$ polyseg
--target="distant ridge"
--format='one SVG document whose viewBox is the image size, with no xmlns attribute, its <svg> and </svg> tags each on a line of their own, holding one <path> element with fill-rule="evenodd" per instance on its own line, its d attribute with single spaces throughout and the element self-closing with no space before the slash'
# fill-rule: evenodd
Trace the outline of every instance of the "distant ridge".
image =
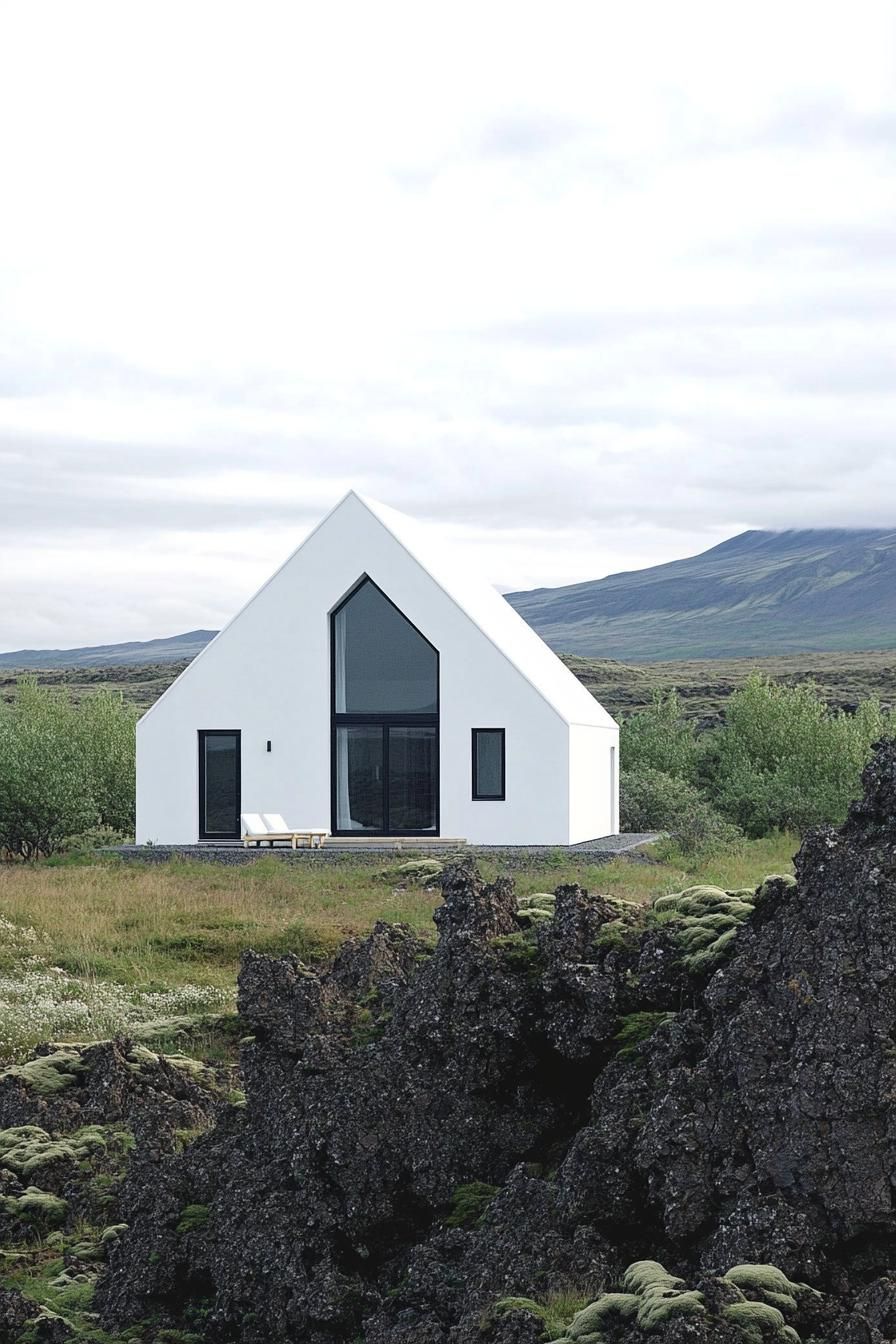
<svg viewBox="0 0 896 1344">
<path fill-rule="evenodd" d="M 641 662 L 739 657 L 808 652 L 880 650 L 896 649 L 896 529 L 801 529 L 777 532 L 747 531 L 693 557 L 574 585 L 506 594 L 507 599 L 555 651 L 594 658 Z M 0 654 L 0 668 L 28 670 L 162 664 L 190 660 L 218 633 L 196 629 L 170 638 L 65 650 L 23 650 Z"/>
<path fill-rule="evenodd" d="M 694 557 L 565 587 L 507 594 L 507 599 L 555 650 L 585 656 L 642 662 L 844 650 L 888 649 L 896 647 L 896 529 L 804 529 L 779 532 L 748 530 Z"/>
<path fill-rule="evenodd" d="M 27 670 L 37 670 L 46 668 L 117 666 L 168 663 L 192 659 L 207 645 L 217 632 L 206 630 L 195 630 L 180 635 L 146 641 L 61 650 L 22 650 L 0 654 L 0 667 Z"/>
</svg>

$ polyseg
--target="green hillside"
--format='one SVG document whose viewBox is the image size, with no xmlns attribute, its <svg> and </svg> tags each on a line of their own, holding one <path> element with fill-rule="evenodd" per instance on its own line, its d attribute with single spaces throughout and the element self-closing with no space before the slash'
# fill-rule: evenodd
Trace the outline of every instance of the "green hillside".
<svg viewBox="0 0 896 1344">
<path fill-rule="evenodd" d="M 641 662 L 846 650 L 896 648 L 896 530 L 796 530 L 783 532 L 748 531 L 696 556 L 646 569 L 564 587 L 507 594 L 508 600 L 555 650 L 583 656 Z"/>
</svg>

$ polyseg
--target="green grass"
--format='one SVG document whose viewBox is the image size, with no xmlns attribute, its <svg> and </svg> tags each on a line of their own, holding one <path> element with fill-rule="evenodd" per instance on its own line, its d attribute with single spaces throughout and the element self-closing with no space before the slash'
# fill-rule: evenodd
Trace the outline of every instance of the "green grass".
<svg viewBox="0 0 896 1344">
<path fill-rule="evenodd" d="M 792 873 L 792 859 L 800 843 L 797 836 L 779 833 L 759 840 L 746 840 L 721 854 L 695 857 L 682 855 L 672 841 L 648 846 L 641 851 L 648 862 L 640 862 L 624 857 L 602 865 L 567 860 L 547 866 L 535 865 L 513 875 L 517 892 L 521 897 L 576 882 L 588 890 L 608 893 L 630 900 L 647 901 L 658 895 L 675 892 L 698 882 L 733 889 L 757 883 L 767 873 Z M 480 863 L 481 872 L 490 877 L 497 876 L 499 865 L 491 860 Z"/>
<path fill-rule="evenodd" d="M 41 864 L 0 866 L 0 917 L 33 928 L 47 943 L 47 959 L 70 972 L 153 989 L 186 982 L 231 987 L 242 951 L 248 947 L 274 955 L 292 951 L 310 961 L 331 953 L 346 937 L 368 930 L 377 919 L 405 922 L 424 937 L 433 937 L 432 915 L 441 893 L 412 886 L 398 891 L 372 864 L 291 865 L 272 858 L 238 867 L 190 861 L 144 864 L 102 860 L 68 868 Z M 724 854 L 689 860 L 668 843 L 644 848 L 645 863 L 622 857 L 604 865 L 576 859 L 532 863 L 513 875 L 518 895 L 527 895 L 575 882 L 588 889 L 644 901 L 699 881 L 731 889 L 756 883 L 769 872 L 788 872 L 799 840 L 787 834 L 744 842 Z M 482 859 L 478 867 L 491 880 L 502 871 L 498 860 Z"/>
<path fill-rule="evenodd" d="M 433 912 L 441 893 L 412 884 L 403 889 L 371 862 L 291 865 L 272 857 L 239 867 L 177 860 L 169 863 L 124 863 L 111 859 L 58 867 L 48 863 L 0 865 L 0 1057 L 20 1058 L 23 1050 L 41 1040 L 82 1041 L 162 1020 L 161 1041 L 171 1020 L 172 1044 L 179 1039 L 178 1017 L 219 1013 L 233 1007 L 240 956 L 247 947 L 273 955 L 291 952 L 310 962 L 328 956 L 349 936 L 367 932 L 377 919 L 406 923 L 423 938 L 434 940 Z M 730 889 L 753 885 L 770 872 L 790 872 L 796 838 L 782 835 L 742 843 L 727 853 L 701 860 L 686 859 L 669 843 L 645 849 L 643 861 L 623 857 L 602 866 L 563 854 L 536 860 L 513 876 L 521 897 L 570 883 L 640 902 L 702 882 Z M 230 1049 L 214 1019 L 207 1031 L 201 1021 L 190 1053 L 197 1053 L 206 1033 L 209 1053 Z M 501 871 L 498 860 L 483 860 L 480 870 L 490 880 Z"/>
</svg>

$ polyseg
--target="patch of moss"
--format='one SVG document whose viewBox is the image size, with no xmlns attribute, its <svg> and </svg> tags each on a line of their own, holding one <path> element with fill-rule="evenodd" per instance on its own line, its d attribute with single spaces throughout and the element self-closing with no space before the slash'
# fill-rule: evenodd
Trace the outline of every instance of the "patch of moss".
<svg viewBox="0 0 896 1344">
<path fill-rule="evenodd" d="M 79 1052 L 73 1049 L 61 1048 L 49 1054 L 38 1056 L 21 1064 L 13 1064 L 0 1071 L 0 1079 L 8 1077 L 17 1078 L 28 1088 L 39 1095 L 48 1096 L 56 1094 L 75 1085 L 79 1076 L 87 1069 Z"/>
<path fill-rule="evenodd" d="M 744 1264 L 731 1267 L 723 1277 L 726 1282 L 732 1283 L 745 1294 L 754 1294 L 771 1305 L 783 1310 L 795 1310 L 801 1297 L 820 1295 L 807 1284 L 792 1281 L 773 1264 Z"/>
<path fill-rule="evenodd" d="M 43 1168 L 60 1161 L 82 1164 L 93 1152 L 106 1147 L 106 1137 L 100 1126 L 91 1126 L 83 1128 L 67 1139 L 54 1139 L 45 1131 L 35 1126 L 19 1126 L 0 1132 L 0 1164 L 21 1177 L 28 1178 Z"/>
<path fill-rule="evenodd" d="M 517 901 L 517 920 L 524 927 L 531 927 L 539 923 L 553 919 L 555 913 L 556 897 L 550 893 L 535 893 L 527 896 L 519 897 Z"/>
<path fill-rule="evenodd" d="M 619 917 L 603 924 L 598 933 L 594 943 L 595 949 L 602 952 L 618 951 L 623 952 L 636 950 L 640 939 L 640 929 L 633 925 L 627 917 Z"/>
<path fill-rule="evenodd" d="M 127 1055 L 128 1065 L 132 1072 L 139 1075 L 150 1070 L 162 1061 L 188 1076 L 201 1087 L 214 1094 L 220 1095 L 225 1088 L 215 1071 L 202 1061 L 178 1051 L 166 1054 L 159 1054 L 138 1043 L 133 1043 Z"/>
<path fill-rule="evenodd" d="M 123 1344 L 127 1341 L 157 1339 L 154 1331 L 148 1331 L 146 1322 L 111 1335 L 100 1327 L 93 1308 L 99 1266 L 83 1253 L 87 1247 L 99 1246 L 106 1235 L 82 1224 L 79 1237 L 69 1237 L 58 1231 L 49 1234 L 31 1248 L 24 1252 L 14 1265 L 4 1264 L 3 1282 L 7 1286 L 14 1287 L 33 1304 L 33 1314 L 29 1323 L 16 1337 L 19 1344 L 36 1344 L 49 1338 L 63 1338 L 95 1344 Z"/>
<path fill-rule="evenodd" d="M 496 1302 L 492 1308 L 490 1314 L 492 1319 L 501 1317 L 515 1311 L 524 1311 L 536 1316 L 544 1321 L 544 1308 L 533 1299 L 525 1297 L 507 1297 Z"/>
<path fill-rule="evenodd" d="M 446 1225 L 450 1227 L 477 1227 L 481 1225 L 490 1204 L 498 1192 L 499 1187 L 480 1181 L 475 1181 L 457 1186 L 452 1195 L 450 1211 L 445 1220 Z"/>
<path fill-rule="evenodd" d="M 603 1338 L 602 1329 L 609 1322 L 622 1322 L 635 1319 L 638 1309 L 638 1297 L 634 1294 L 617 1292 L 604 1294 L 575 1314 L 567 1327 L 567 1339 L 573 1341 L 592 1336 Z"/>
<path fill-rule="evenodd" d="M 60 1224 L 65 1218 L 68 1208 L 68 1202 L 58 1196 L 34 1186 L 28 1186 L 20 1196 L 0 1196 L 0 1208 L 13 1217 L 19 1217 L 40 1227 L 51 1227 Z"/>
<path fill-rule="evenodd" d="M 535 893 L 523 896 L 517 897 L 517 910 L 520 911 L 534 908 L 552 910 L 555 908 L 556 900 L 555 894 L 545 892 L 543 893 Z"/>
<path fill-rule="evenodd" d="M 737 1327 L 747 1344 L 763 1344 L 770 1336 L 794 1344 L 800 1344 L 800 1337 L 792 1327 L 788 1326 L 781 1311 L 765 1302 L 745 1301 L 728 1305 L 723 1308 L 722 1315 L 727 1322 Z"/>
<path fill-rule="evenodd" d="M 656 898 L 648 914 L 648 922 L 653 925 L 668 924 L 672 926 L 674 939 L 683 954 L 682 960 L 686 968 L 694 974 L 708 974 L 717 968 L 728 956 L 740 926 L 754 914 L 754 894 L 741 889 L 728 891 L 704 883 Z"/>
<path fill-rule="evenodd" d="M 178 1234 L 185 1235 L 202 1229 L 208 1221 L 210 1215 L 210 1211 L 207 1205 L 199 1204 L 189 1204 L 182 1209 L 176 1228 Z"/>
<path fill-rule="evenodd" d="M 780 899 L 784 892 L 796 887 L 796 879 L 790 874 L 774 874 L 766 876 L 752 895 L 747 895 L 743 898 L 750 900 L 756 909 L 768 905 Z"/>
<path fill-rule="evenodd" d="M 540 963 L 538 946 L 531 934 L 522 931 L 499 936 L 491 940 L 490 946 L 497 954 L 503 966 L 510 971 L 526 974 L 537 973 Z"/>
<path fill-rule="evenodd" d="M 689 1288 L 682 1279 L 669 1273 L 658 1261 L 644 1260 L 632 1263 L 622 1276 L 621 1291 L 602 1293 L 570 1319 L 560 1335 L 549 1335 L 560 1344 L 606 1344 L 619 1338 L 619 1331 L 626 1321 L 632 1322 L 647 1335 L 678 1317 L 706 1316 L 707 1308 L 703 1292 Z M 799 1336 L 785 1318 L 784 1310 L 795 1310 L 799 1295 L 816 1291 L 803 1284 L 794 1284 L 776 1267 L 769 1265 L 739 1265 L 729 1271 L 722 1282 L 742 1300 L 729 1303 L 722 1309 L 723 1319 L 737 1330 L 746 1344 L 765 1344 L 772 1339 L 800 1344 Z M 503 1299 L 504 1303 L 514 1303 L 536 1311 L 544 1321 L 544 1308 L 526 1299 Z M 769 1301 L 747 1300 L 745 1291 L 779 1299 L 781 1306 Z"/>
<path fill-rule="evenodd" d="M 388 881 L 418 884 L 424 886 L 435 884 L 441 876 L 443 871 L 443 863 L 433 858 L 417 858 L 407 860 L 401 863 L 389 866 L 381 871 L 380 876 Z"/>
<path fill-rule="evenodd" d="M 660 1025 L 675 1014 L 667 1012 L 636 1012 L 621 1018 L 618 1030 L 614 1038 L 618 1047 L 616 1052 L 618 1057 L 625 1058 L 632 1056 L 640 1045 L 652 1036 Z"/>
</svg>

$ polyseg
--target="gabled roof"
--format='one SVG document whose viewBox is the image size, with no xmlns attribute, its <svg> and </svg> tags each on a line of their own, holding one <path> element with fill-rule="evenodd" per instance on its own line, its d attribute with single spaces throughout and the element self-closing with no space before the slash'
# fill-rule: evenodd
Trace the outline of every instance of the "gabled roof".
<svg viewBox="0 0 896 1344">
<path fill-rule="evenodd" d="M 443 538 L 403 513 L 350 489 L 283 563 L 144 714 L 144 720 L 189 675 L 252 602 L 288 566 L 309 540 L 352 500 L 361 505 L 389 533 L 504 656 L 566 723 L 616 729 L 615 721 L 497 590 L 474 571 L 464 556 L 446 546 Z"/>
<path fill-rule="evenodd" d="M 575 676 L 496 589 L 476 573 L 462 554 L 448 548 L 442 538 L 401 512 L 351 490 L 336 509 L 352 496 L 367 508 L 467 616 L 566 722 L 616 728 L 615 721 Z"/>
</svg>

